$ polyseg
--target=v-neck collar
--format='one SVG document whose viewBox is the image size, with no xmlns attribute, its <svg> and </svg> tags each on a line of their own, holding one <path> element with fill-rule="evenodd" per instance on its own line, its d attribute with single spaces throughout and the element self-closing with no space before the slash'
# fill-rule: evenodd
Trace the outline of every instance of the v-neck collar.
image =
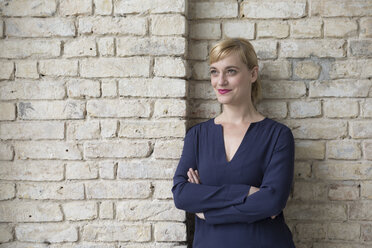
<svg viewBox="0 0 372 248">
<path fill-rule="evenodd" d="M 225 160 L 224 162 L 228 165 L 232 163 L 235 159 L 239 153 L 242 148 L 241 148 L 245 142 L 250 131 L 256 124 L 261 123 L 268 119 L 266 116 L 265 118 L 259 121 L 255 122 L 251 122 L 244 135 L 242 140 L 233 156 L 230 161 L 227 161 L 227 159 L 225 143 L 223 132 L 223 128 L 222 124 L 216 124 L 215 122 L 215 118 L 213 118 L 211 119 L 212 125 L 213 125 L 219 129 L 217 138 L 221 140 L 221 143 L 219 142 L 221 145 L 222 143 L 222 149 L 224 156 L 223 156 Z"/>
</svg>

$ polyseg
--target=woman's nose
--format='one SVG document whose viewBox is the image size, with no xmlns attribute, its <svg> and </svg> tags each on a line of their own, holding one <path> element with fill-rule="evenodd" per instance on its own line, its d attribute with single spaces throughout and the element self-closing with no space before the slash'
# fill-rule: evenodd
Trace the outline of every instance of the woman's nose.
<svg viewBox="0 0 372 248">
<path fill-rule="evenodd" d="M 221 85 L 225 85 L 227 82 L 226 78 L 224 73 L 220 73 L 218 80 L 218 84 Z"/>
</svg>

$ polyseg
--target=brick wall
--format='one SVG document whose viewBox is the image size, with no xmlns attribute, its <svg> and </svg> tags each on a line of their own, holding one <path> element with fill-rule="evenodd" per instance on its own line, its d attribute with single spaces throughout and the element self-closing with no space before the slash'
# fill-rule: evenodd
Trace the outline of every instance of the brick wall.
<svg viewBox="0 0 372 248">
<path fill-rule="evenodd" d="M 145 247 L 186 247 L 186 218 L 184 212 L 174 208 L 171 192 L 172 177 L 182 149 L 184 134 L 189 126 L 219 114 L 221 109 L 208 82 L 207 50 L 212 44 L 223 37 L 241 36 L 251 40 L 259 55 L 264 97 L 258 108 L 265 115 L 291 126 L 296 139 L 296 176 L 290 200 L 285 210 L 287 221 L 294 234 L 298 248 L 366 248 L 372 244 L 372 120 L 372 80 L 372 0 L 268 0 L 226 1 L 159 0 L 2 0 L 0 4 L 0 191 L 0 247 Z"/>
</svg>

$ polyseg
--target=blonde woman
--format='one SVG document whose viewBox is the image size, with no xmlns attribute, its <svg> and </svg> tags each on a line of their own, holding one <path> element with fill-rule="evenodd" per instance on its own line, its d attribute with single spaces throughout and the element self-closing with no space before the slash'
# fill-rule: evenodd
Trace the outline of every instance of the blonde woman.
<svg viewBox="0 0 372 248">
<path fill-rule="evenodd" d="M 198 124 L 188 130 L 185 137 L 183 152 L 173 179 L 174 183 L 172 190 L 176 207 L 195 214 L 195 230 L 193 244 L 193 248 L 295 248 L 292 238 L 292 234 L 285 222 L 282 210 L 285 206 L 289 195 L 293 178 L 294 160 L 294 140 L 291 130 L 285 125 L 260 114 L 255 107 L 260 98 L 261 89 L 259 79 L 257 57 L 252 45 L 245 39 L 236 38 L 223 40 L 212 47 L 209 54 L 211 85 L 216 93 L 217 99 L 223 106 L 223 111 L 219 116 Z"/>
</svg>

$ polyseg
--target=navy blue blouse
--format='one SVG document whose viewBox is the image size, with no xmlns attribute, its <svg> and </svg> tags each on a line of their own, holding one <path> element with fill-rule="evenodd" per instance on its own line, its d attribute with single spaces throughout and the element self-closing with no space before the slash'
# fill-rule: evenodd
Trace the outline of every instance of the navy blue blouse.
<svg viewBox="0 0 372 248">
<path fill-rule="evenodd" d="M 284 124 L 265 117 L 265 119 L 250 124 L 239 147 L 232 159 L 228 162 L 226 158 L 222 125 L 214 123 L 214 118 L 191 127 L 186 133 L 182 154 L 173 179 L 173 186 L 172 190 L 176 207 L 191 213 L 203 212 L 205 216 L 205 221 L 195 216 L 195 228 L 193 248 L 295 248 L 291 232 L 285 222 L 283 211 L 290 193 L 294 171 L 294 140 L 291 130 Z M 189 183 L 187 175 L 189 168 L 197 169 L 199 173 L 201 184 Z M 247 197 L 251 185 L 261 189 L 257 192 Z M 278 216 L 274 219 L 270 219 L 274 215 Z"/>
</svg>

